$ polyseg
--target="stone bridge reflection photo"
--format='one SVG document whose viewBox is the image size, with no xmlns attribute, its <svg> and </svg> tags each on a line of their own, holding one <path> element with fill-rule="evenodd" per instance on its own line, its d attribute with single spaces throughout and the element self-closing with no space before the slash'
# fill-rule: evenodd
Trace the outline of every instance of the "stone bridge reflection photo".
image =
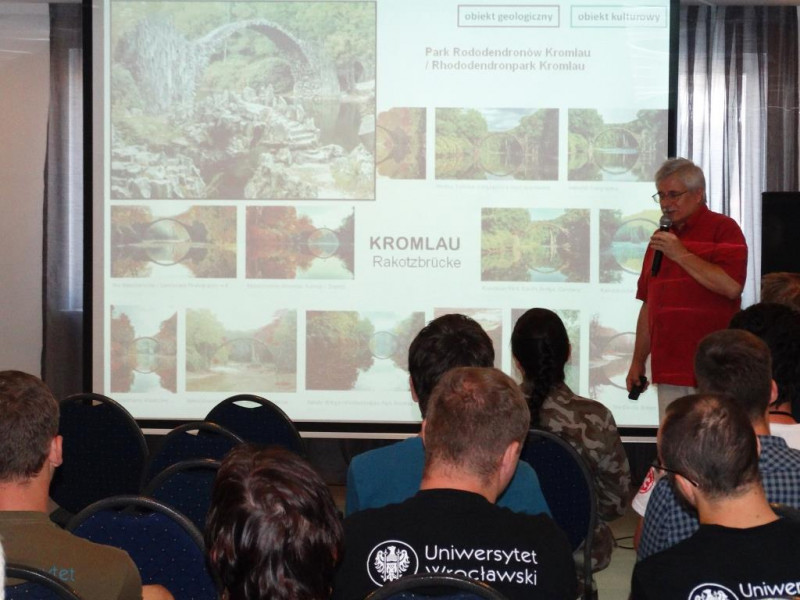
<svg viewBox="0 0 800 600">
<path fill-rule="evenodd" d="M 374 199 L 375 157 L 375 3 L 357 2 L 219 2 L 197 3 L 132 1 L 112 4 L 111 25 L 110 103 L 112 124 L 110 174 L 112 199 Z"/>
</svg>

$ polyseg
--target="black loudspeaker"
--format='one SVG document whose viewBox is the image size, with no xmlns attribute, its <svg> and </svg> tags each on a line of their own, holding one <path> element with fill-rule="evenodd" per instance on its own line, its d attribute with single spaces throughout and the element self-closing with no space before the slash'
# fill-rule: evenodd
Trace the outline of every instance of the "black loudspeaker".
<svg viewBox="0 0 800 600">
<path fill-rule="evenodd" d="M 761 269 L 762 275 L 774 272 L 800 272 L 800 192 L 762 192 L 762 242 Z"/>
</svg>

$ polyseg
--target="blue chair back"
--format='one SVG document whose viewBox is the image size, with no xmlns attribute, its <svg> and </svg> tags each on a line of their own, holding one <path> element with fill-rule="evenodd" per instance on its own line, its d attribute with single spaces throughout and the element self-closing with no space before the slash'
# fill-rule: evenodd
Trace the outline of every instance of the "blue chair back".
<svg viewBox="0 0 800 600">
<path fill-rule="evenodd" d="M 248 442 L 263 445 L 279 445 L 302 456 L 306 453 L 303 441 L 294 425 L 287 415 L 276 405 L 268 400 L 259 396 L 248 394 L 240 394 L 228 398 L 217 405 L 208 413 L 205 420 L 220 424 L 234 432 Z"/>
<path fill-rule="evenodd" d="M 207 459 L 220 460 L 234 447 L 244 441 L 241 437 L 228 429 L 218 424 L 205 421 L 198 421 L 182 425 L 172 430 L 164 437 L 158 450 L 150 456 L 142 484 L 142 490 L 157 475 L 169 467 L 180 462 L 193 459 Z"/>
<path fill-rule="evenodd" d="M 96 501 L 116 495 L 138 493 L 144 466 L 148 453 L 145 438 L 138 425 L 127 410 L 110 398 L 97 394 L 76 394 L 61 401 L 59 431 L 63 438 L 63 464 L 56 470 L 50 490 L 51 497 L 63 508 L 74 514 Z"/>
<path fill-rule="evenodd" d="M 531 429 L 528 435 L 520 457 L 531 465 L 536 472 L 545 498 L 549 506 L 554 520 L 566 533 L 573 550 L 577 550 L 583 543 L 584 562 L 583 569 L 584 590 L 587 594 L 591 593 L 591 548 L 597 516 L 597 501 L 592 474 L 585 462 L 574 448 L 567 441 L 548 431 Z"/>
<path fill-rule="evenodd" d="M 216 588 L 206 566 L 204 542 L 200 531 L 183 515 L 160 502 L 139 496 L 119 496 L 100 501 L 88 507 L 69 522 L 67 529 L 76 535 L 97 543 L 118 547 L 126 551 L 139 569 L 143 584 L 160 584 L 166 587 L 176 599 L 216 600 Z"/>
<path fill-rule="evenodd" d="M 219 461 L 208 459 L 193 459 L 174 464 L 155 476 L 144 490 L 143 495 L 157 500 L 173 508 L 188 518 L 200 532 L 204 530 L 206 517 L 210 506 L 213 484 L 220 465 Z"/>
</svg>

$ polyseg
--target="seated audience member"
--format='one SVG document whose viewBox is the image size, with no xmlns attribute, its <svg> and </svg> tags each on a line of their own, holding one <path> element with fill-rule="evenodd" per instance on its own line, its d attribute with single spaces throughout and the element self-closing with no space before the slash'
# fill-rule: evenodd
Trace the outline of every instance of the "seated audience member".
<svg viewBox="0 0 800 600">
<path fill-rule="evenodd" d="M 629 465 L 612 413 L 601 403 L 577 395 L 565 384 L 565 367 L 570 355 L 570 343 L 565 326 L 556 313 L 543 308 L 532 308 L 518 319 L 511 337 L 512 354 L 523 377 L 522 388 L 530 409 L 532 427 L 546 430 L 561 436 L 573 446 L 588 465 L 593 476 L 598 500 L 598 523 L 594 533 L 592 556 L 593 570 L 599 570 L 608 566 L 614 545 L 614 537 L 607 523 L 624 515 L 629 502 L 631 481 Z"/>
<path fill-rule="evenodd" d="M 448 314 L 435 319 L 420 331 L 409 347 L 408 364 L 412 399 L 417 402 L 424 420 L 430 395 L 441 376 L 453 367 L 492 367 L 494 360 L 494 351 L 491 339 L 475 320 L 460 314 Z M 402 501 L 414 495 L 419 488 L 422 477 L 425 455 L 422 437 L 416 436 L 394 444 L 358 455 L 350 463 L 347 476 L 346 514 L 350 515 L 360 510 L 379 507 Z M 510 484 L 498 501 L 498 505 L 529 514 L 550 513 L 534 470 L 526 463 L 520 462 Z"/>
<path fill-rule="evenodd" d="M 732 318 L 729 328 L 749 331 L 766 342 L 771 354 L 772 364 L 772 378 L 777 387 L 777 396 L 770 401 L 768 418 L 771 435 L 785 439 L 789 447 L 800 449 L 800 428 L 791 410 L 794 404 L 796 414 L 800 409 L 800 312 L 787 306 L 774 303 L 759 303 L 739 312 Z M 633 501 L 632 506 L 639 515 L 644 516 L 657 476 L 652 467 Z"/>
<path fill-rule="evenodd" d="M 142 586 L 139 572 L 127 553 L 119 549 L 90 542 L 58 528 L 47 517 L 49 486 L 55 470 L 62 462 L 62 438 L 58 435 L 59 405 L 44 382 L 33 376 L 17 371 L 2 371 L 0 375 L 0 534 L 8 561 L 38 568 L 57 576 L 86 600 L 135 600 L 173 597 L 161 586 Z"/>
<path fill-rule="evenodd" d="M 417 494 L 401 503 L 359 512 L 344 520 L 346 553 L 335 578 L 333 597 L 340 600 L 361 600 L 370 592 L 405 575 L 417 573 L 460 573 L 491 585 L 512 600 L 551 598 L 575 599 L 576 585 L 571 548 L 565 535 L 548 516 L 517 513 L 493 504 L 512 478 L 529 425 L 528 409 L 517 384 L 496 368 L 455 368 L 442 376 L 430 399 L 422 429 L 425 446 L 425 466 L 420 488 Z"/>
<path fill-rule="evenodd" d="M 800 451 L 788 447 L 784 439 L 770 435 L 767 407 L 776 394 L 771 377 L 771 361 L 768 347 L 763 341 L 747 331 L 730 329 L 716 332 L 705 337 L 699 344 L 695 358 L 695 368 L 699 390 L 704 394 L 717 394 L 729 396 L 747 415 L 760 443 L 759 467 L 768 502 L 800 507 Z M 671 479 L 664 477 L 656 484 L 647 506 L 638 554 L 640 560 L 672 546 L 685 539 L 698 529 L 697 513 L 680 502 Z M 684 430 L 687 441 L 693 436 L 692 430 Z"/>
<path fill-rule="evenodd" d="M 800 448 L 800 427 L 797 423 L 797 419 L 800 415 L 800 312 L 785 305 L 767 302 L 753 305 L 733 316 L 730 325 L 730 329 L 742 329 L 750 332 L 765 341 L 770 350 L 772 359 L 772 376 L 777 386 L 777 397 L 770 405 L 769 421 L 772 434 L 785 438 L 789 447 Z"/>
<path fill-rule="evenodd" d="M 800 273 L 784 272 L 777 272 L 764 275 L 761 281 L 761 302 L 768 303 L 777 303 L 786 305 L 796 309 L 800 309 Z"/>
<path fill-rule="evenodd" d="M 241 445 L 231 451 L 224 459 L 215 480 L 205 533 L 210 568 L 220 583 L 220 597 L 226 600 L 323 600 L 329 598 L 335 566 L 342 553 L 342 529 L 340 518 L 328 489 L 317 473 L 301 458 L 285 449 Z"/>
<path fill-rule="evenodd" d="M 758 443 L 747 413 L 732 400 L 712 393 L 682 397 L 667 408 L 666 418 L 659 433 L 660 460 L 674 489 L 697 511 L 699 525 L 691 537 L 640 562 L 634 567 L 631 599 L 636 600 L 730 598 L 779 598 L 795 596 L 800 578 L 800 522 L 779 518 L 770 507 L 759 477 Z"/>
</svg>

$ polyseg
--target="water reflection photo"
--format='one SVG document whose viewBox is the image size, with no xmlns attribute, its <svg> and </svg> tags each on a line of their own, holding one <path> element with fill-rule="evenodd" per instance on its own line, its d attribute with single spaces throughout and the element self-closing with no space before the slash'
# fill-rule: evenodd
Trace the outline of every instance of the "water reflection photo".
<svg viewBox="0 0 800 600">
<path fill-rule="evenodd" d="M 379 113 L 376 131 L 376 167 L 379 175 L 392 179 L 426 179 L 426 109 L 400 107 Z"/>
<path fill-rule="evenodd" d="M 600 238 L 600 264 L 599 281 L 604 284 L 613 283 L 625 284 L 632 287 L 636 285 L 642 267 L 644 256 L 653 232 L 658 229 L 658 224 L 661 213 L 657 210 L 649 210 L 632 213 L 621 210 L 600 209 L 599 214 Z"/>
<path fill-rule="evenodd" d="M 635 401 L 627 398 L 628 394 L 625 380 L 634 350 L 635 332 L 631 330 L 630 313 L 635 314 L 640 304 L 637 300 L 631 300 L 629 313 L 623 308 L 616 314 L 596 313 L 591 316 L 589 335 L 589 397 L 602 402 L 614 411 L 617 420 L 639 425 L 650 425 L 657 424 L 657 412 L 652 410 L 657 404 L 656 393 L 652 385 Z M 649 358 L 646 367 L 650 373 Z"/>
<path fill-rule="evenodd" d="M 395 312 L 319 311 L 308 311 L 306 318 L 306 388 L 312 390 L 389 390 L 402 391 L 408 389 L 408 369 L 407 362 L 408 346 L 425 323 L 424 312 L 399 313 Z"/>
<path fill-rule="evenodd" d="M 110 111 L 112 124 L 110 174 L 111 199 L 374 199 L 376 8 L 373 2 L 155 2 L 147 0 L 111 1 Z"/>
<path fill-rule="evenodd" d="M 285 309 L 273 309 L 260 305 L 256 307 L 244 305 L 219 308 L 195 308 L 186 310 L 186 391 L 250 392 L 255 393 L 278 392 L 295 392 L 297 385 L 297 311 Z"/>
<path fill-rule="evenodd" d="M 556 180 L 558 176 L 558 109 L 507 108 L 490 109 L 436 108 L 435 142 L 436 179 L 473 180 Z"/>
<path fill-rule="evenodd" d="M 247 207 L 247 231 L 246 278 L 265 279 L 354 279 L 354 247 L 355 213 L 353 207 L 328 205 L 320 207 L 308 206 Z"/>
<path fill-rule="evenodd" d="M 184 202 L 167 202 L 142 205 L 120 205 L 111 207 L 111 220 L 110 235 L 111 257 L 110 268 L 112 277 L 129 278 L 147 277 L 156 279 L 219 278 L 236 278 L 236 207 L 190 205 Z"/>
<path fill-rule="evenodd" d="M 177 386 L 177 313 L 169 308 L 136 306 L 112 306 L 110 308 L 110 349 L 109 353 L 111 393 L 140 393 L 157 394 L 163 392 L 176 393 Z"/>
<path fill-rule="evenodd" d="M 511 281 L 560 283 L 567 282 L 588 282 L 590 261 L 589 228 L 590 224 L 589 209 L 558 209 L 482 208 L 481 266 L 482 281 Z"/>
<path fill-rule="evenodd" d="M 653 175 L 666 156 L 661 155 L 660 150 L 667 147 L 668 127 L 668 110 L 626 109 L 588 109 L 569 109 L 568 114 L 568 179 L 572 181 L 651 181 Z"/>
</svg>

